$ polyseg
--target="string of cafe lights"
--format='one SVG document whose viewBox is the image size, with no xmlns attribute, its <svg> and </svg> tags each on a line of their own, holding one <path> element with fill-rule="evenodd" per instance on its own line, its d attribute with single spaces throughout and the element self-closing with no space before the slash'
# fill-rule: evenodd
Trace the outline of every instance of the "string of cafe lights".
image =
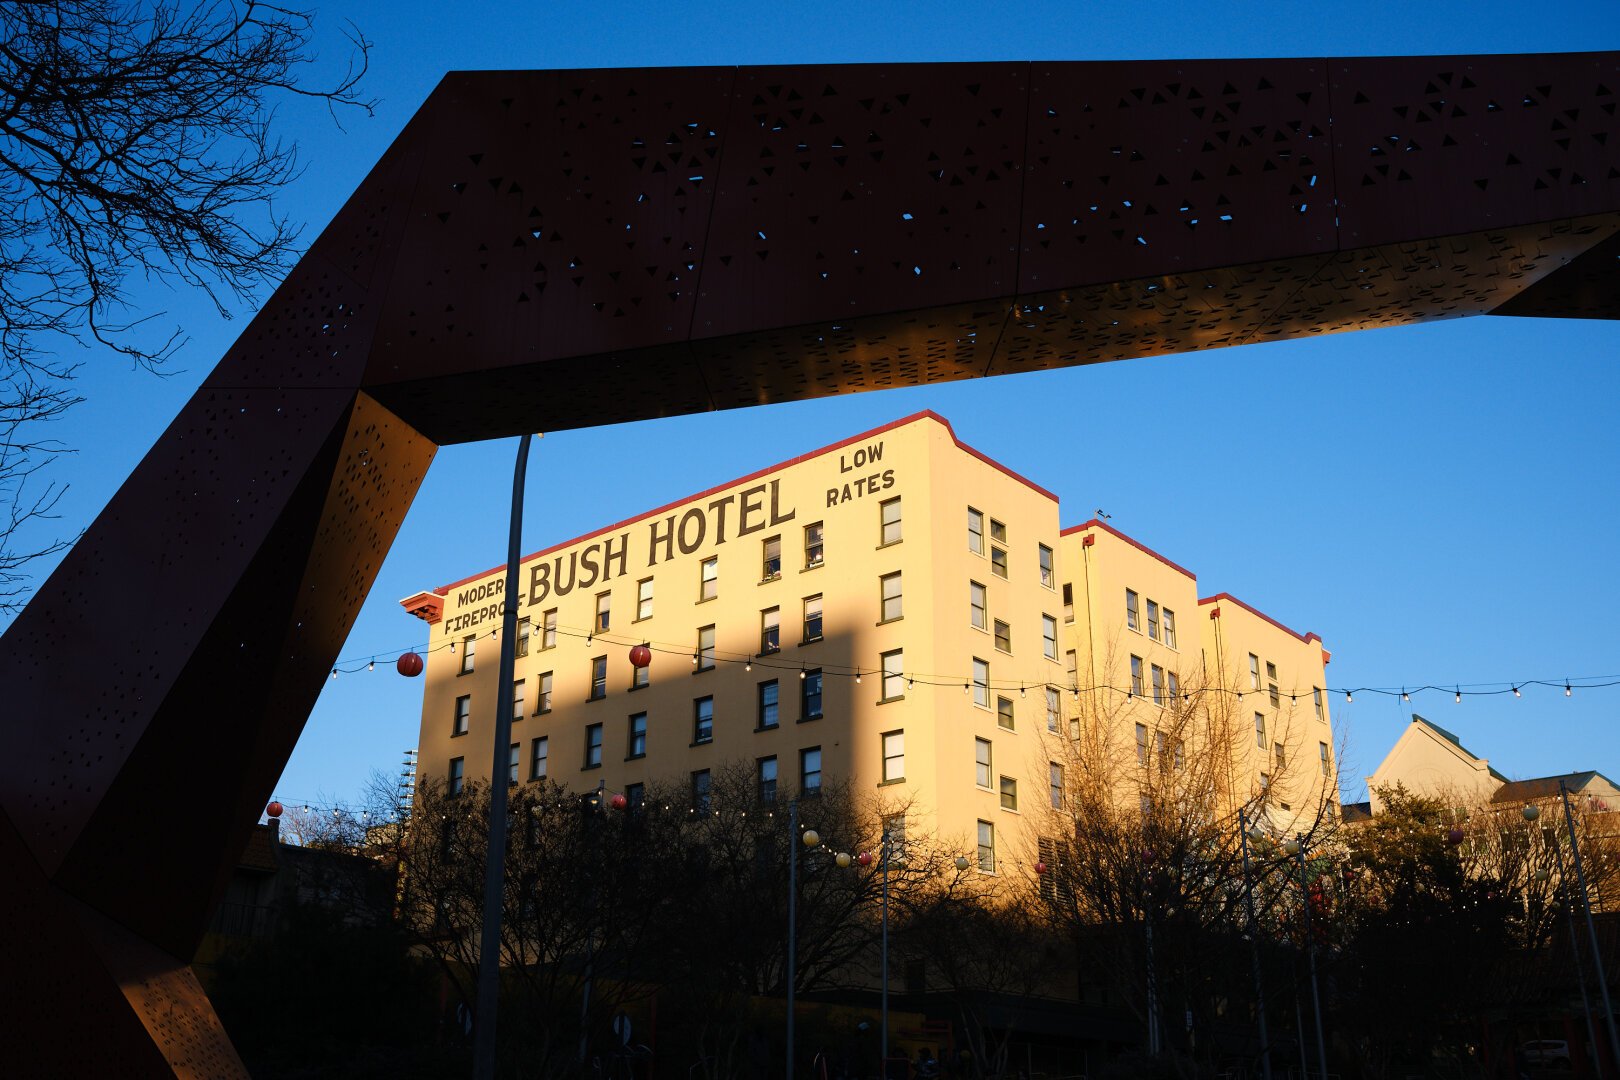
<svg viewBox="0 0 1620 1080">
<path fill-rule="evenodd" d="M 1312 687 L 1303 694 L 1309 700 L 1316 689 L 1353 703 L 1355 694 L 1397 697 L 1408 703 L 1413 696 L 1431 692 L 1451 695 L 1457 705 L 1466 697 L 1521 697 L 1531 688 L 1562 690 L 1567 699 L 1577 690 L 1609 689 L 1620 685 L 1620 674 L 1501 680 L 1463 684 L 1430 683 L 1402 686 Z M 818 666 L 783 659 L 779 651 L 756 654 L 723 654 L 714 649 L 701 653 L 684 644 L 641 639 L 624 641 L 621 635 L 560 625 L 553 629 L 557 636 L 582 640 L 587 648 L 598 642 L 629 648 L 640 645 L 656 655 L 688 657 L 695 668 L 705 659 L 714 665 L 729 664 L 795 674 L 803 679 L 812 671 L 862 682 L 864 677 L 883 677 L 882 669 L 823 664 Z M 976 684 L 984 692 L 1017 690 L 1024 697 L 1031 688 L 1059 687 L 1077 698 L 1081 693 L 1113 692 L 1129 700 L 1138 697 L 1152 698 L 1154 689 L 1100 683 L 1088 687 L 1072 683 L 1060 686 L 1045 680 L 1010 682 L 994 681 Z M 340 661 L 331 669 L 330 677 L 374 670 L 379 659 L 387 664 L 408 653 L 455 652 L 458 642 L 452 640 L 436 646 L 421 645 Z M 960 688 L 970 696 L 976 685 L 971 677 L 901 671 L 908 687 Z M 1177 691 L 1186 703 L 1195 695 L 1225 695 L 1241 701 L 1251 696 L 1269 696 L 1270 689 L 1207 687 Z M 1296 688 L 1286 693 L 1291 704 L 1297 704 L 1302 693 Z M 489 631 L 490 639 L 498 638 L 499 628 Z M 531 635 L 536 638 L 543 632 L 536 626 Z M 1162 687 L 1160 692 L 1168 697 L 1170 692 Z"/>
</svg>

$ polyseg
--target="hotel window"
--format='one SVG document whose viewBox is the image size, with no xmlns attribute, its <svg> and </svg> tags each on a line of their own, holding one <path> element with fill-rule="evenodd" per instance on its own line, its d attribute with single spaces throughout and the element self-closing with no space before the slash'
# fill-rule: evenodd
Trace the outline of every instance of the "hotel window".
<svg viewBox="0 0 1620 1080">
<path fill-rule="evenodd" d="M 700 565 L 700 590 L 699 601 L 713 600 L 717 595 L 717 556 L 704 559 Z"/>
<path fill-rule="evenodd" d="M 587 769 L 598 767 L 602 764 L 603 723 L 588 724 L 585 733 L 585 746 L 583 767 Z"/>
<path fill-rule="evenodd" d="M 653 578 L 647 578 L 638 582 L 637 591 L 637 610 L 636 617 L 637 621 L 648 619 L 653 616 Z"/>
<path fill-rule="evenodd" d="M 1154 704 L 1163 706 L 1164 702 L 1164 670 L 1159 664 L 1151 665 L 1151 680 Z"/>
<path fill-rule="evenodd" d="M 804 527 L 805 568 L 810 569 L 822 565 L 824 558 L 824 532 L 823 523 L 817 522 Z"/>
<path fill-rule="evenodd" d="M 903 649 L 881 654 L 880 660 L 881 682 L 881 701 L 889 701 L 904 698 L 903 657 Z"/>
<path fill-rule="evenodd" d="M 693 745 L 702 744 L 713 742 L 713 731 L 714 701 L 712 695 L 695 699 L 694 704 L 694 724 Z"/>
<path fill-rule="evenodd" d="M 610 626 L 610 620 L 611 592 L 604 592 L 597 595 L 596 600 L 596 611 L 594 623 L 594 632 L 599 633 L 609 630 Z"/>
<path fill-rule="evenodd" d="M 1175 705 L 1180 696 L 1178 676 L 1174 671 L 1169 671 L 1167 675 L 1168 696 L 1171 704 Z"/>
<path fill-rule="evenodd" d="M 989 674 L 990 670 L 988 662 L 977 658 L 973 658 L 972 664 L 973 676 L 972 697 L 973 705 L 988 709 L 990 704 L 989 697 Z"/>
<path fill-rule="evenodd" d="M 477 640 L 476 635 L 468 635 L 463 640 L 463 646 L 458 674 L 466 675 L 473 672 Z"/>
<path fill-rule="evenodd" d="M 971 553 L 983 556 L 984 552 L 984 517 L 983 513 L 969 506 L 967 510 L 968 524 L 968 547 Z"/>
<path fill-rule="evenodd" d="M 760 653 L 764 654 L 777 652 L 780 648 L 780 610 L 776 606 L 761 611 L 761 624 Z"/>
<path fill-rule="evenodd" d="M 1061 715 L 1060 694 L 1056 688 L 1048 686 L 1045 690 L 1045 706 L 1047 731 L 1055 733 L 1059 731 Z"/>
<path fill-rule="evenodd" d="M 1127 628 L 1131 630 L 1139 630 L 1139 608 L 1138 595 L 1135 591 L 1129 589 L 1125 590 L 1125 611 Z"/>
<path fill-rule="evenodd" d="M 1322 775 L 1325 777 L 1331 777 L 1331 760 L 1328 745 L 1324 742 L 1319 742 L 1319 758 Z"/>
<path fill-rule="evenodd" d="M 531 748 L 530 780 L 535 780 L 543 778 L 547 775 L 547 768 L 549 749 L 549 739 L 546 735 L 532 739 Z"/>
<path fill-rule="evenodd" d="M 526 679 L 518 679 L 513 681 L 512 698 L 512 717 L 514 721 L 522 719 L 525 715 L 525 701 Z"/>
<path fill-rule="evenodd" d="M 1166 608 L 1162 610 L 1162 641 L 1165 646 L 1172 649 L 1177 649 L 1175 622 L 1175 614 L 1171 609 Z"/>
<path fill-rule="evenodd" d="M 1263 749 L 1267 748 L 1266 723 L 1264 714 L 1257 711 L 1254 715 L 1254 719 L 1256 739 L 1256 744 L 1259 748 Z"/>
<path fill-rule="evenodd" d="M 708 769 L 694 771 L 691 775 L 692 801 L 693 808 L 700 812 L 707 812 L 710 807 L 711 774 Z"/>
<path fill-rule="evenodd" d="M 1043 654 L 1046 658 L 1054 661 L 1058 659 L 1057 648 L 1057 619 L 1043 613 L 1042 618 L 1043 642 Z"/>
<path fill-rule="evenodd" d="M 1138 723 L 1135 727 L 1137 761 L 1139 765 L 1145 766 L 1148 761 L 1148 732 L 1145 725 Z"/>
<path fill-rule="evenodd" d="M 645 787 L 643 783 L 634 783 L 626 786 L 624 792 L 629 810 L 633 812 L 642 809 L 645 804 Z"/>
<path fill-rule="evenodd" d="M 647 727 L 647 714 L 644 712 L 630 715 L 628 723 L 628 735 L 627 758 L 638 758 L 646 755 Z"/>
<path fill-rule="evenodd" d="M 1130 661 L 1131 694 L 1134 698 L 1144 696 L 1144 680 L 1143 661 L 1141 657 L 1132 655 Z"/>
<path fill-rule="evenodd" d="M 1064 784 L 1063 769 L 1061 765 L 1056 763 L 1049 763 L 1049 792 L 1050 804 L 1053 809 L 1062 809 L 1064 802 Z"/>
<path fill-rule="evenodd" d="M 631 689 L 638 689 L 647 687 L 650 683 L 650 663 L 642 666 L 632 665 L 632 678 Z M 649 643 L 643 642 L 643 647 L 648 647 Z"/>
<path fill-rule="evenodd" d="M 880 576 L 881 616 L 880 621 L 886 622 L 902 618 L 903 607 L 902 602 L 902 574 L 898 572 Z"/>
<path fill-rule="evenodd" d="M 822 749 L 818 746 L 800 750 L 800 793 L 805 796 L 812 796 L 820 793 L 822 773 Z"/>
<path fill-rule="evenodd" d="M 904 780 L 905 772 L 904 740 L 903 729 L 881 734 L 882 766 L 882 782 L 891 782 Z"/>
<path fill-rule="evenodd" d="M 821 640 L 823 636 L 823 597 L 818 594 L 804 599 L 803 631 L 805 644 Z"/>
<path fill-rule="evenodd" d="M 1254 654 L 1249 654 L 1248 656 L 1251 679 L 1251 689 L 1255 690 L 1259 690 L 1261 685 L 1260 677 L 1259 658 Z"/>
<path fill-rule="evenodd" d="M 899 542 L 902 538 L 901 515 L 901 499 L 897 497 L 880 503 L 880 546 Z"/>
<path fill-rule="evenodd" d="M 1007 549 L 992 544 L 990 556 L 992 573 L 1004 579 L 1008 577 Z"/>
<path fill-rule="evenodd" d="M 1280 739 L 1273 744 L 1276 768 L 1280 771 L 1286 767 L 1286 756 L 1285 745 Z"/>
<path fill-rule="evenodd" d="M 823 714 L 822 696 L 823 688 L 822 673 L 818 668 L 804 673 L 801 682 L 801 722 L 819 719 Z"/>
<path fill-rule="evenodd" d="M 447 788 L 449 795 L 459 795 L 464 791 L 465 777 L 464 758 L 458 757 L 449 760 Z"/>
<path fill-rule="evenodd" d="M 521 743 L 514 742 L 509 745 L 508 785 L 516 785 L 519 781 L 519 775 L 521 752 Z"/>
<path fill-rule="evenodd" d="M 1185 767 L 1185 759 L 1184 740 L 1177 738 L 1174 743 L 1173 757 L 1174 759 L 1174 768 L 1179 771 Z"/>
<path fill-rule="evenodd" d="M 1072 583 L 1063 583 L 1062 590 L 1063 619 L 1065 623 L 1074 623 L 1074 612 L 1073 589 Z"/>
<path fill-rule="evenodd" d="M 776 800 L 777 780 L 777 760 L 775 755 L 758 759 L 757 764 L 757 790 L 758 798 L 761 803 L 772 803 Z"/>
<path fill-rule="evenodd" d="M 970 626 L 982 630 L 987 629 L 987 594 L 985 586 L 977 582 L 970 582 Z"/>
<path fill-rule="evenodd" d="M 1274 663 L 1268 662 L 1266 666 L 1268 685 L 1268 691 L 1270 703 L 1273 708 L 1278 708 L 1280 704 L 1280 697 L 1277 682 L 1277 669 Z"/>
<path fill-rule="evenodd" d="M 557 609 L 549 609 L 542 614 L 540 649 L 544 650 L 554 648 L 557 642 L 557 634 L 558 626 Z"/>
<path fill-rule="evenodd" d="M 990 526 L 990 536 L 992 541 L 1003 544 L 1007 543 L 1007 532 L 1004 523 L 991 519 Z"/>
<path fill-rule="evenodd" d="M 994 647 L 1003 652 L 1011 653 L 1010 632 L 1010 624 L 1001 620 L 995 620 L 993 624 Z"/>
<path fill-rule="evenodd" d="M 1313 700 L 1315 715 L 1320 722 L 1325 720 L 1323 700 L 1323 696 L 1321 688 L 1313 688 Z"/>
<path fill-rule="evenodd" d="M 1271 780 L 1269 775 L 1262 771 L 1259 775 L 1259 780 L 1262 796 L 1268 798 L 1270 794 Z"/>
<path fill-rule="evenodd" d="M 1067 650 L 1064 655 L 1065 668 L 1071 689 L 1078 689 L 1077 653 L 1073 650 Z"/>
<path fill-rule="evenodd" d="M 596 700 L 604 698 L 606 693 L 607 669 L 607 656 L 600 656 L 592 659 L 591 664 L 591 686 L 589 700 Z"/>
<path fill-rule="evenodd" d="M 467 734 L 469 729 L 471 695 L 460 695 L 455 701 L 452 735 L 459 736 Z"/>
<path fill-rule="evenodd" d="M 1015 730 L 1014 708 L 1012 698 L 997 696 L 997 713 L 998 725 L 1007 730 Z"/>
<path fill-rule="evenodd" d="M 1043 586 L 1049 589 L 1053 588 L 1055 583 L 1052 549 L 1043 544 L 1038 546 L 1038 558 L 1040 574 L 1040 581 Z"/>
<path fill-rule="evenodd" d="M 544 672 L 539 676 L 539 680 L 536 715 L 550 713 L 552 706 L 553 672 Z"/>
<path fill-rule="evenodd" d="M 1018 807 L 1017 796 L 1017 782 L 1015 778 L 1002 776 L 999 781 L 999 794 L 1001 808 L 1005 810 L 1016 811 Z"/>
<path fill-rule="evenodd" d="M 696 669 L 700 671 L 712 670 L 715 666 L 715 625 L 699 627 L 696 653 L 694 658 Z"/>
<path fill-rule="evenodd" d="M 780 576 L 781 568 L 781 536 L 777 535 L 764 540 L 762 544 L 762 581 L 774 580 Z"/>
<path fill-rule="evenodd" d="M 758 712 L 756 730 L 764 730 L 779 726 L 779 684 L 776 679 L 758 683 Z"/>
<path fill-rule="evenodd" d="M 987 790 L 991 788 L 993 772 L 992 765 L 992 745 L 990 741 L 982 738 L 975 738 L 975 752 L 976 768 L 975 777 L 977 786 Z"/>
<path fill-rule="evenodd" d="M 988 873 L 993 873 L 995 869 L 995 858 L 994 827 L 992 823 L 981 820 L 977 822 L 977 858 L 979 870 Z"/>
<path fill-rule="evenodd" d="M 1150 639 L 1159 641 L 1159 604 L 1155 601 L 1149 598 L 1146 603 L 1147 623 L 1147 633 Z"/>
<path fill-rule="evenodd" d="M 515 646 L 515 656 L 520 658 L 528 655 L 532 626 L 531 621 L 527 616 L 519 620 L 518 629 L 518 635 Z"/>
</svg>

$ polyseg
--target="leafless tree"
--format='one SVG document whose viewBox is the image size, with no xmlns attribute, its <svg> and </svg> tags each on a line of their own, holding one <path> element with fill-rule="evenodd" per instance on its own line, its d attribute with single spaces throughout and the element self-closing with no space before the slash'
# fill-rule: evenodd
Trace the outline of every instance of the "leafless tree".
<svg viewBox="0 0 1620 1080">
<path fill-rule="evenodd" d="M 294 254 L 299 228 L 275 210 L 272 199 L 299 172 L 295 145 L 278 138 L 271 123 L 277 105 L 296 97 L 316 99 L 334 111 L 374 107 L 358 93 L 371 45 L 350 26 L 346 70 L 316 87 L 300 80 L 315 58 L 312 13 L 248 0 L 17 0 L 0 6 L 0 202 L 7 210 L 0 218 L 0 499 L 10 508 L 0 515 L 0 613 L 20 607 L 29 561 L 62 550 L 65 540 L 33 541 L 29 525 L 52 515 L 63 488 L 39 480 L 40 471 L 62 448 L 31 434 L 38 425 L 60 416 L 80 400 L 73 386 L 80 362 L 62 357 L 68 348 L 104 347 L 145 369 L 158 371 L 185 341 L 183 329 L 156 329 L 160 314 L 131 312 L 129 286 L 136 279 L 203 291 L 223 317 L 256 301 L 260 287 L 278 280 Z"/>
</svg>

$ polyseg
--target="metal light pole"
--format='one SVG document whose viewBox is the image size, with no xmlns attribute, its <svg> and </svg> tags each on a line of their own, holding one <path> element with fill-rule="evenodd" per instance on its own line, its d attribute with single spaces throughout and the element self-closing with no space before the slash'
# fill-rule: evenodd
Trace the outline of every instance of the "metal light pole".
<svg viewBox="0 0 1620 1080">
<path fill-rule="evenodd" d="M 1581 892 L 1581 897 L 1593 953 L 1593 960 L 1603 1004 L 1605 1020 L 1614 1061 L 1620 1065 L 1620 1033 L 1617 1029 L 1603 962 L 1595 929 L 1571 807 L 1565 782 L 1561 779 L 1559 783 L 1559 790 L 1565 812 L 1567 826 L 1571 841 L 1573 862 Z"/>
<path fill-rule="evenodd" d="M 794 1080 L 795 1052 L 796 917 L 798 842 L 798 800 L 794 797 L 789 804 L 789 885 L 786 965 L 786 1080 Z"/>
<path fill-rule="evenodd" d="M 1251 950 L 1253 982 L 1256 994 L 1256 1011 L 1261 1053 L 1262 1077 L 1266 1080 L 1271 1080 L 1272 1074 L 1265 1006 L 1262 971 L 1258 943 L 1257 924 L 1249 875 L 1249 851 L 1247 825 L 1244 808 L 1238 809 L 1238 820 L 1242 855 L 1243 887 Z"/>
<path fill-rule="evenodd" d="M 475 1018 L 474 1080 L 494 1080 L 496 1057 L 496 1038 L 502 906 L 507 825 L 508 787 L 505 778 L 510 769 L 510 738 L 513 708 L 511 687 L 515 668 L 515 641 L 517 634 L 517 603 L 523 498 L 531 435 L 526 433 L 520 439 L 514 470 L 505 581 L 495 731 L 491 773 L 488 839 Z"/>
<path fill-rule="evenodd" d="M 1310 908 L 1310 896 L 1306 879 L 1306 845 L 1303 837 L 1296 837 L 1294 844 L 1299 864 L 1302 895 L 1303 922 L 1313 1003 L 1320 1071 L 1323 1080 L 1327 1080 L 1328 1070 L 1323 1023 L 1315 961 Z"/>
<path fill-rule="evenodd" d="M 888 871 L 890 855 L 890 833 L 886 824 L 881 835 L 882 850 L 881 855 L 882 888 L 881 895 L 881 943 L 880 1078 L 887 1080 L 889 1027 L 888 924 Z"/>
</svg>

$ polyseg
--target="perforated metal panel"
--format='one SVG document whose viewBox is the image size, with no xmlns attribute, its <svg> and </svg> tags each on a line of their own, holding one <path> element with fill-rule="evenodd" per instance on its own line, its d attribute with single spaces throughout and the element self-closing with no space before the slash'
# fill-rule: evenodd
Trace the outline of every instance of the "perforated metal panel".
<svg viewBox="0 0 1620 1080">
<path fill-rule="evenodd" d="M 1620 53 L 1551 56 L 1067 64 L 989 64 L 463 73 L 448 76 L 7 633 L 0 654 L 7 710 L 0 724 L 0 867 L 7 954 L 50 973 L 39 1002 L 0 1010 L 7 1041 L 52 1045 L 77 1075 L 230 1075 L 239 1066 L 184 966 L 438 444 L 1492 312 L 1616 318 L 1620 306 L 1620 140 L 1613 138 Z M 73 1038 L 86 1022 L 106 1038 Z"/>
</svg>

